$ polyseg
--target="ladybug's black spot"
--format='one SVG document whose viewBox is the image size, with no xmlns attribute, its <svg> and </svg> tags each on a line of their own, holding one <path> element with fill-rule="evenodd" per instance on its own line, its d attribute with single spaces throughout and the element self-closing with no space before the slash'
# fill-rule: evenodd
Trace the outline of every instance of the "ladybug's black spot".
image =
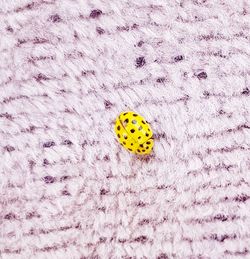
<svg viewBox="0 0 250 259">
<path fill-rule="evenodd" d="M 137 114 L 133 114 L 134 117 L 139 116 Z"/>
<path fill-rule="evenodd" d="M 124 135 L 124 139 L 127 139 L 128 138 L 127 135 Z"/>
<path fill-rule="evenodd" d="M 140 153 L 141 151 L 138 149 L 137 151 Z"/>
<path fill-rule="evenodd" d="M 139 136 L 138 139 L 141 139 L 141 136 Z"/>
<path fill-rule="evenodd" d="M 120 135 L 120 134 L 117 134 L 118 138 L 122 137 Z"/>
<path fill-rule="evenodd" d="M 150 134 L 146 133 L 146 137 L 150 136 L 148 135 Z"/>
<path fill-rule="evenodd" d="M 149 149 L 149 147 L 146 147 L 146 149 Z"/>
<path fill-rule="evenodd" d="M 141 145 L 140 143 L 140 147 L 143 147 L 142 143 Z"/>
<path fill-rule="evenodd" d="M 132 149 L 128 148 L 129 151 L 132 151 Z"/>
<path fill-rule="evenodd" d="M 131 129 L 130 132 L 133 133 L 136 131 L 133 129 Z"/>
<path fill-rule="evenodd" d="M 131 146 L 133 146 L 133 143 L 131 143 Z"/>
<path fill-rule="evenodd" d="M 142 151 L 143 152 L 145 152 L 144 148 Z"/>
<path fill-rule="evenodd" d="M 124 116 L 128 113 L 127 112 L 123 114 Z"/>
<path fill-rule="evenodd" d="M 130 121 L 127 119 L 126 118 L 125 123 L 128 123 Z"/>
<path fill-rule="evenodd" d="M 126 142 L 124 140 L 123 144 L 126 145 Z"/>
<path fill-rule="evenodd" d="M 118 126 L 117 128 L 118 132 L 120 130 L 120 126 Z"/>
<path fill-rule="evenodd" d="M 142 130 L 142 126 L 141 125 L 138 129 L 138 130 Z"/>
<path fill-rule="evenodd" d="M 146 124 L 145 121 L 142 121 L 143 124 Z"/>
<path fill-rule="evenodd" d="M 149 145 L 151 143 L 149 141 L 145 143 Z"/>
<path fill-rule="evenodd" d="M 138 122 L 136 120 L 132 120 L 132 123 L 135 124 Z"/>
</svg>

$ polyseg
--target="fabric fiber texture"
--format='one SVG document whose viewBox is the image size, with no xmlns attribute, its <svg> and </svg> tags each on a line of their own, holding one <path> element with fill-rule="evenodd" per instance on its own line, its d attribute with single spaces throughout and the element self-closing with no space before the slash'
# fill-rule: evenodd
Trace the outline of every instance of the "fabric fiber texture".
<svg viewBox="0 0 250 259">
<path fill-rule="evenodd" d="M 0 258 L 7 259 L 162 259 L 172 258 L 185 259 L 250 258 L 250 32 L 250 2 L 242 0 L 25 0 L 12 1 L 0 0 Z M 116 117 L 123 111 L 134 111 L 142 115 L 150 124 L 154 133 L 154 150 L 149 156 L 132 155 L 117 142 L 113 127 Z"/>
</svg>

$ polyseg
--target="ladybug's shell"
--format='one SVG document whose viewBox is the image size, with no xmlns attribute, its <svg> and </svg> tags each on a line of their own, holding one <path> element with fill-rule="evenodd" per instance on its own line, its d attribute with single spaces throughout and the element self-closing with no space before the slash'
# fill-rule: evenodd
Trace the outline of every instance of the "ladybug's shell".
<svg viewBox="0 0 250 259">
<path fill-rule="evenodd" d="M 117 117 L 115 124 L 115 132 L 118 138 L 118 141 L 128 150 L 133 153 L 140 154 L 149 154 L 153 147 L 154 143 L 152 138 L 153 134 L 152 130 L 148 122 L 140 115 L 136 113 L 131 111 L 123 112 Z"/>
</svg>

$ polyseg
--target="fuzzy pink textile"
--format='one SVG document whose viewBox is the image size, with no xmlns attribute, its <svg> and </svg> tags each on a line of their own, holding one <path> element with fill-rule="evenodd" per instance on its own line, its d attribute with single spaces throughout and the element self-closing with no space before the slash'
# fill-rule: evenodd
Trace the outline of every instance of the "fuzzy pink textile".
<svg viewBox="0 0 250 259">
<path fill-rule="evenodd" d="M 55 259 L 159 259 L 176 258 L 185 259 L 250 258 L 250 32 L 250 2 L 243 0 L 79 0 L 22 0 L 14 1 L 0 0 L 0 221 L 0 259 Z M 117 143 L 113 130 L 114 119 L 123 110 L 136 111 L 145 117 L 154 130 L 155 146 L 152 155 L 145 157 L 131 155 Z"/>
</svg>

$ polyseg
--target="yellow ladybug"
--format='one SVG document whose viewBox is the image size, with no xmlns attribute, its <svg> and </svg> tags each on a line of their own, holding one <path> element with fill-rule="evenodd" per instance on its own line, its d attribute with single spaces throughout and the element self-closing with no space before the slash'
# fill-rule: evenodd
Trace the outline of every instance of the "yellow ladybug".
<svg viewBox="0 0 250 259">
<path fill-rule="evenodd" d="M 139 154 L 144 155 L 150 153 L 152 149 L 154 144 L 153 139 L 153 133 L 151 128 L 147 121 L 143 117 L 136 113 L 131 111 L 127 111 L 121 113 L 116 119 L 115 125 L 114 129 L 117 136 L 118 140 L 126 149 L 135 154 Z"/>
</svg>

